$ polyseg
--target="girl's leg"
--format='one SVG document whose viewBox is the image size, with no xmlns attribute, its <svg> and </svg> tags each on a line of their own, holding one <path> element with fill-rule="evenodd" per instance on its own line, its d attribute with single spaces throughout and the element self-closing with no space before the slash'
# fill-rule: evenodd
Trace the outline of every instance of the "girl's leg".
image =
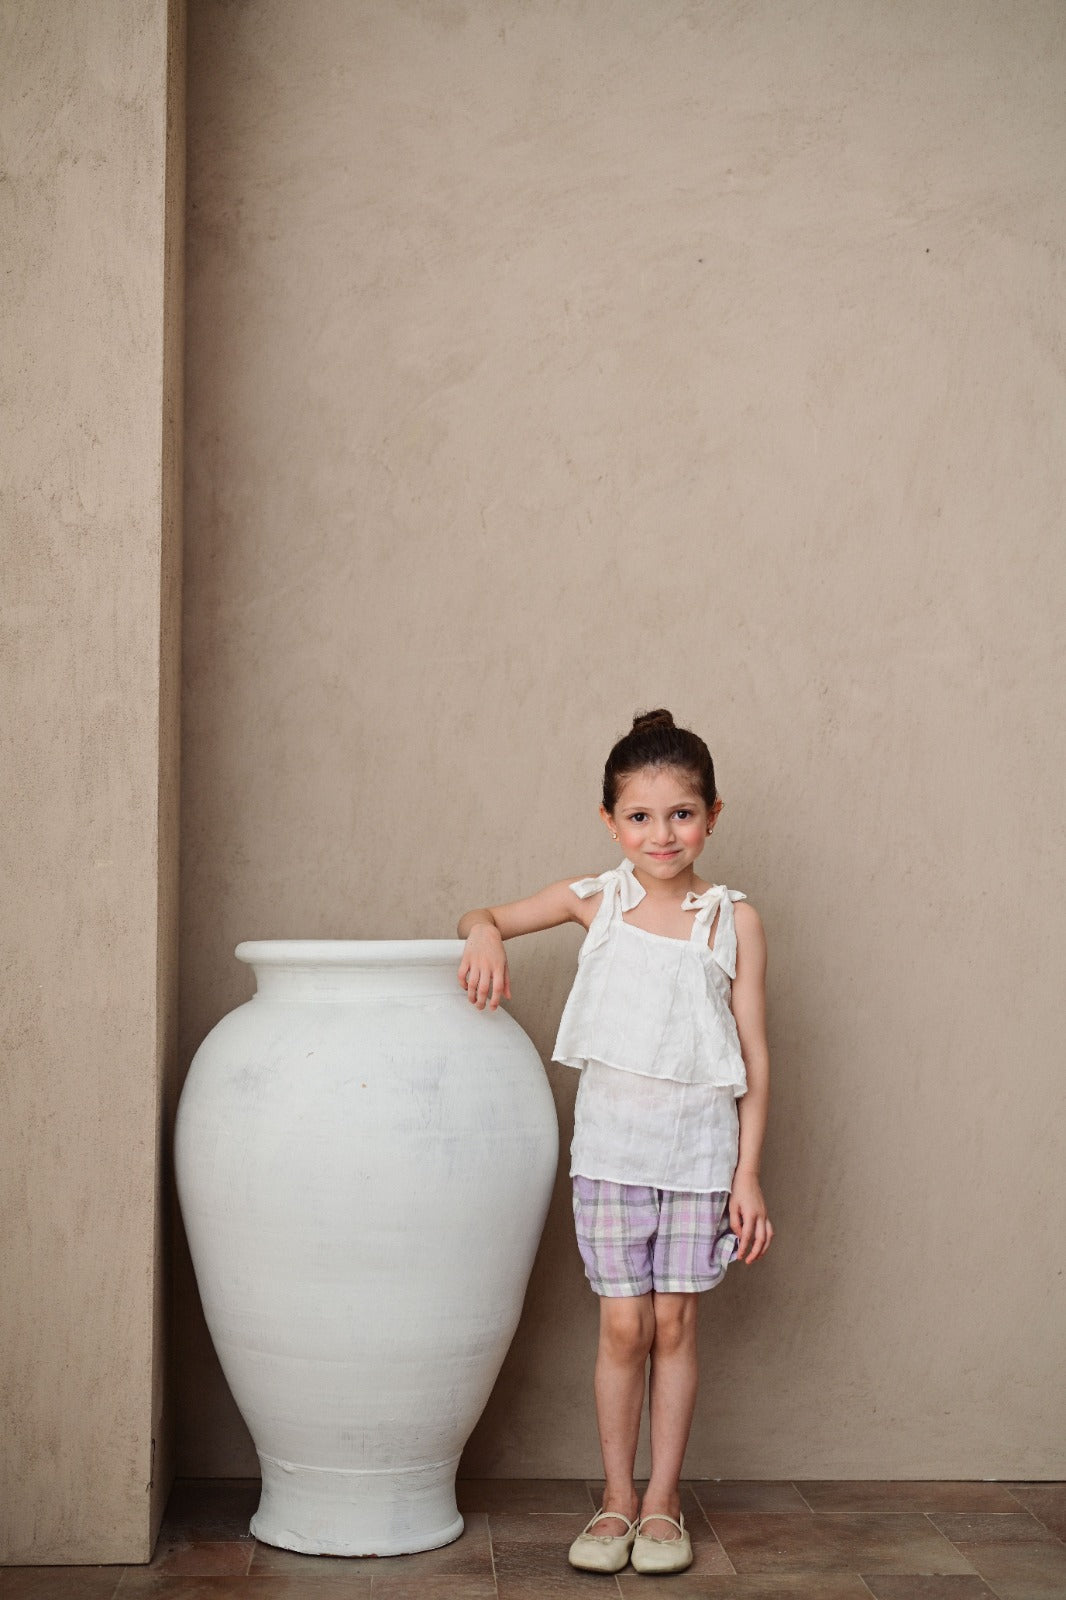
<svg viewBox="0 0 1066 1600">
<path fill-rule="evenodd" d="M 695 1406 L 698 1382 L 697 1351 L 698 1296 L 694 1293 L 664 1293 L 656 1291 L 650 1296 L 654 1319 L 654 1335 L 651 1350 L 650 1418 L 652 1474 L 643 1498 L 642 1515 L 649 1518 L 648 1534 L 656 1538 L 679 1537 L 668 1522 L 655 1523 L 654 1512 L 663 1512 L 677 1520 L 680 1512 L 679 1483 Z"/>
<path fill-rule="evenodd" d="M 595 1374 L 595 1393 L 601 1449 L 605 1474 L 604 1510 L 619 1512 L 631 1521 L 637 1513 L 638 1497 L 632 1480 L 644 1395 L 646 1361 L 655 1336 L 655 1318 L 652 1293 L 637 1296 L 600 1297 L 600 1332 Z M 608 1533 L 622 1532 L 618 1523 L 606 1523 L 594 1531 Z"/>
</svg>

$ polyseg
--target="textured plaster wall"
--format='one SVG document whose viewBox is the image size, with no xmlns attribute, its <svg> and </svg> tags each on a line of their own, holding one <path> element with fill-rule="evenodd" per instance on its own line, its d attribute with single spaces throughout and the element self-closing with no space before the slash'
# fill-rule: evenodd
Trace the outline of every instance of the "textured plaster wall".
<svg viewBox="0 0 1066 1600">
<path fill-rule="evenodd" d="M 3 959 L 0 1206 L 0 1559 L 14 1563 L 146 1561 L 170 1479 L 172 1450 L 164 1387 L 163 1079 L 176 1065 L 178 705 L 180 624 L 181 334 L 173 293 L 181 288 L 183 10 L 162 0 L 100 0 L 57 8 L 13 0 L 0 11 L 0 233 L 5 288 L 0 304 L 0 483 L 4 578 L 0 654 L 4 697 L 0 927 Z"/>
<path fill-rule="evenodd" d="M 1062 991 L 1061 649 L 1066 181 L 1066 18 L 1057 0 L 689 3 L 226 3 L 192 0 L 190 48 L 182 1061 L 251 984 L 230 953 L 239 938 L 450 936 L 459 910 L 612 864 L 595 812 L 602 758 L 635 709 L 664 703 L 709 738 L 727 807 L 702 871 L 748 893 L 768 928 L 774 1095 L 763 1177 L 778 1236 L 765 1262 L 735 1269 L 702 1306 L 703 1388 L 688 1461 L 693 1473 L 739 1476 L 1063 1476 L 1061 1087 Z M 598 1469 L 591 1389 L 597 1313 L 576 1258 L 563 1175 L 512 1355 L 465 1461 L 469 1473 L 571 1475 Z M 183 1256 L 178 1322 L 181 1471 L 241 1474 L 256 1463 L 212 1357 Z M 512 946 L 515 1012 L 547 1058 L 576 955 L 573 929 Z M 566 1145 L 575 1082 L 550 1067 Z"/>
</svg>

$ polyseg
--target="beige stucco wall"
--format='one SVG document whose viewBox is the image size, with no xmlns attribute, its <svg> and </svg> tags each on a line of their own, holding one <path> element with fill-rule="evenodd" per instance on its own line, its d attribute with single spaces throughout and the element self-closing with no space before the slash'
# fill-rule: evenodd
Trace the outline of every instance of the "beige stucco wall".
<svg viewBox="0 0 1066 1600">
<path fill-rule="evenodd" d="M 4 423 L 0 436 L 3 554 L 3 894 L 0 905 L 3 951 L 0 1207 L 0 1559 L 11 1562 L 113 1562 L 147 1560 L 172 1472 L 171 1422 L 165 1403 L 164 1077 L 176 1068 L 178 653 L 180 638 L 181 335 L 180 318 L 183 144 L 183 7 L 160 0 L 93 0 L 60 8 L 14 0 L 0 9 L 0 235 L 4 274 L 0 329 Z"/>
<path fill-rule="evenodd" d="M 636 709 L 664 703 L 709 738 L 727 806 L 702 870 L 748 892 L 768 928 L 774 1093 L 763 1178 L 778 1236 L 765 1262 L 735 1269 L 703 1306 L 704 1383 L 688 1468 L 725 1476 L 1063 1477 L 1061 1086 L 1061 664 L 1066 150 L 1066 32 L 1059 0 L 1000 6 L 939 0 L 689 3 L 221 3 L 191 5 L 182 1059 L 251 985 L 230 952 L 242 937 L 451 935 L 459 911 L 612 863 L 594 809 L 604 753 Z M 515 1348 L 465 1461 L 471 1473 L 570 1475 L 597 1470 L 591 1384 L 597 1310 L 581 1279 L 561 1180 Z M 177 1329 L 181 1471 L 237 1474 L 256 1464 L 210 1351 L 183 1256 Z M 573 929 L 514 946 L 514 1012 L 547 1057 L 575 959 Z M 549 1068 L 567 1141 L 573 1077 Z"/>
</svg>

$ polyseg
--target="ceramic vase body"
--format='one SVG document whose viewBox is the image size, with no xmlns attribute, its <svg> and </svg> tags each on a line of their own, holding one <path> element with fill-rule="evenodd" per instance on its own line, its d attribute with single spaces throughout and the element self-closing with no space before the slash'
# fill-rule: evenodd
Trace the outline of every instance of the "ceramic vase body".
<svg viewBox="0 0 1066 1600">
<path fill-rule="evenodd" d="M 458 1457 L 484 1406 L 517 1325 L 556 1170 L 559 1130 L 540 1056 L 506 1012 L 476 1012 L 457 983 L 458 941 L 349 942 L 295 941 L 242 944 L 236 954 L 255 968 L 258 993 L 215 1026 L 193 1061 L 178 1108 L 175 1150 L 178 1193 L 205 1316 L 221 1365 L 259 1454 L 264 1488 L 251 1531 L 263 1541 L 298 1551 L 344 1555 L 394 1554 L 445 1545 L 463 1530 L 453 1488 Z"/>
</svg>

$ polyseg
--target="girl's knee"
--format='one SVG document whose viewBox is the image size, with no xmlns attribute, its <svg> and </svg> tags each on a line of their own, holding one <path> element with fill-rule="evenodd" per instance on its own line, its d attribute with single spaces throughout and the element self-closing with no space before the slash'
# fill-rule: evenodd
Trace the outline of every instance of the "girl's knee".
<svg viewBox="0 0 1066 1600">
<path fill-rule="evenodd" d="M 654 1336 L 653 1343 L 655 1353 L 668 1355 L 694 1345 L 696 1341 L 698 1310 L 698 1296 L 694 1294 L 656 1294 L 654 1298 Z"/>
<path fill-rule="evenodd" d="M 601 1297 L 600 1347 L 611 1359 L 629 1362 L 643 1362 L 650 1352 L 655 1335 L 655 1318 L 650 1295 L 633 1297 Z"/>
</svg>

